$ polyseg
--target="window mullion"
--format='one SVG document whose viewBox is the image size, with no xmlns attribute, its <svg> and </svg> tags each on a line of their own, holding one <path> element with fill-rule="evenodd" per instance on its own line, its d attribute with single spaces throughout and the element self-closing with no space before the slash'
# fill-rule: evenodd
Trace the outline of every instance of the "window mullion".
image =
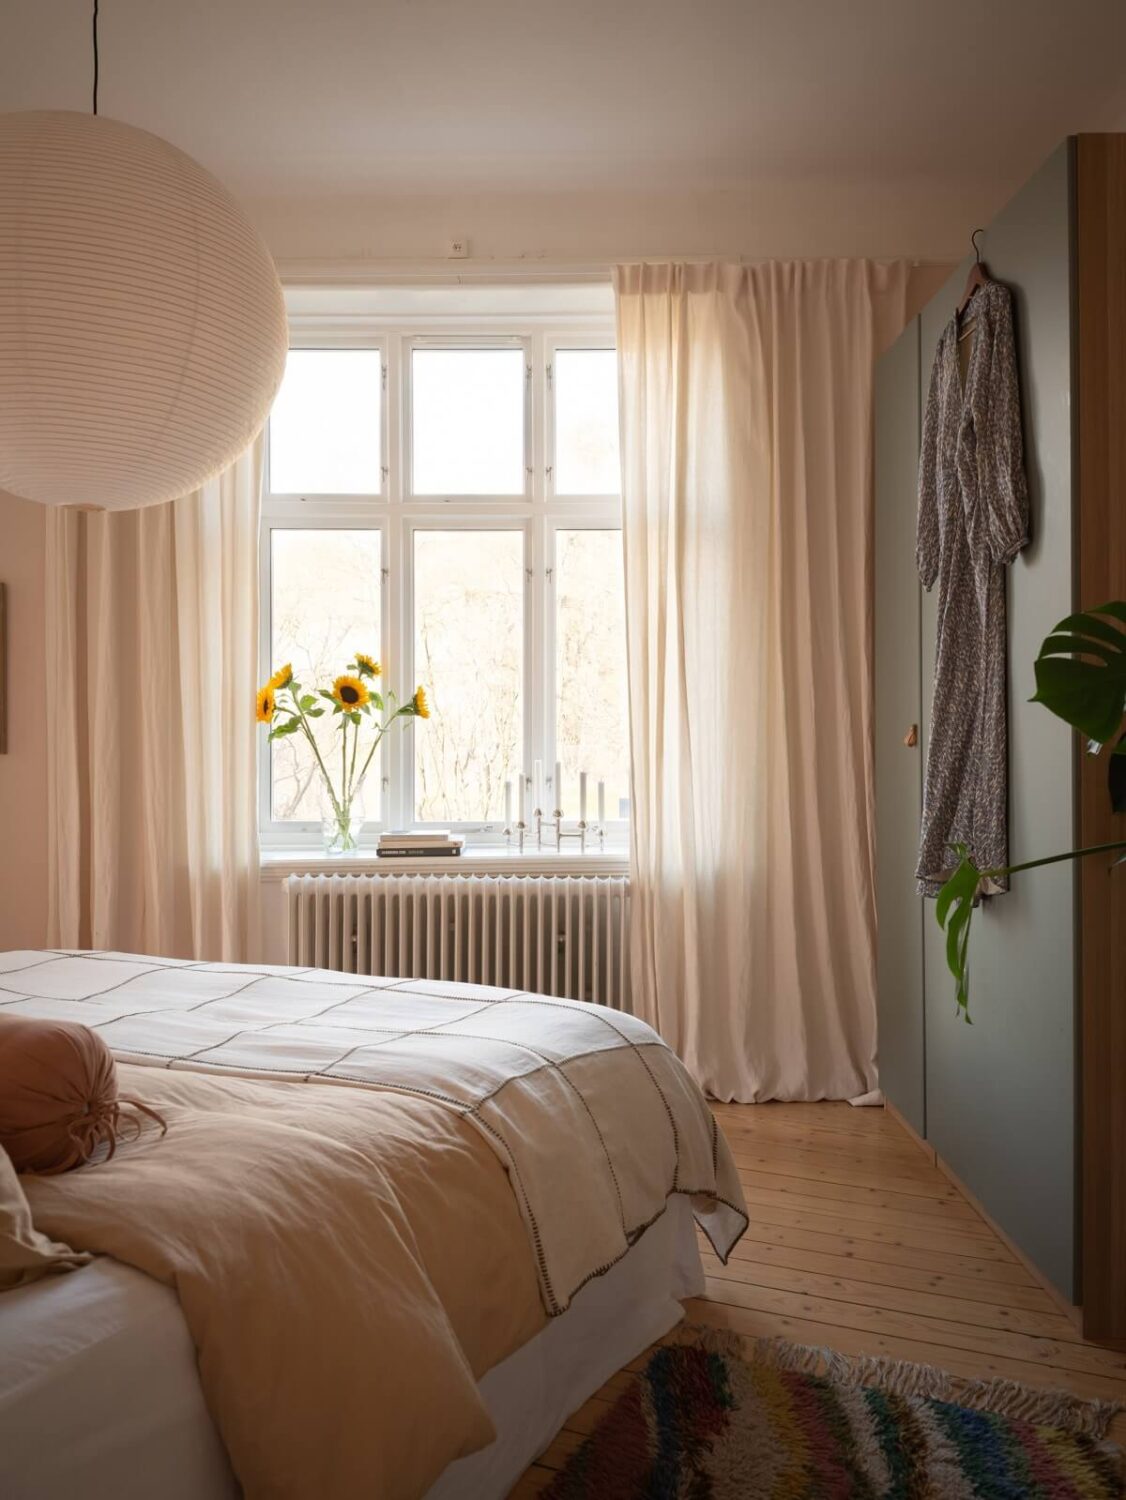
<svg viewBox="0 0 1126 1500">
<path fill-rule="evenodd" d="M 541 616 L 543 623 L 543 636 L 538 659 L 538 666 L 543 701 L 544 755 L 552 781 L 551 813 L 560 808 L 560 789 L 554 782 L 554 769 L 558 754 L 556 743 L 555 653 L 556 647 L 555 530 L 554 518 L 549 514 L 542 519 L 543 541 L 542 555 L 543 601 Z"/>
<path fill-rule="evenodd" d="M 386 665 L 386 685 L 401 693 L 407 690 L 406 676 L 411 671 L 409 617 L 410 578 L 403 510 L 404 481 L 403 412 L 403 338 L 395 333 L 388 339 L 387 356 L 388 504 L 384 615 L 387 630 Z M 407 779 L 410 762 L 401 726 L 386 738 L 383 774 L 386 778 L 384 828 L 404 827 L 409 820 Z"/>
<path fill-rule="evenodd" d="M 525 699 L 525 769 L 531 774 L 536 760 L 543 760 L 545 778 L 549 773 L 544 746 L 544 708 L 542 692 L 542 674 L 539 669 L 542 647 L 543 591 L 543 517 L 537 513 L 526 527 L 526 550 L 528 582 L 526 598 L 524 665 Z M 550 810 L 546 805 L 543 809 L 546 816 Z"/>
</svg>

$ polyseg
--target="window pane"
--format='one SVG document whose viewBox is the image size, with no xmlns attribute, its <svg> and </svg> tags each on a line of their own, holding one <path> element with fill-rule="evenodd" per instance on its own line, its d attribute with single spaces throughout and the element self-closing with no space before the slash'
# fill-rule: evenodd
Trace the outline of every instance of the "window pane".
<svg viewBox="0 0 1126 1500">
<path fill-rule="evenodd" d="M 580 816 L 579 772 L 588 772 L 587 820 L 594 823 L 598 813 L 597 782 L 604 780 L 606 820 L 628 818 L 630 798 L 623 567 L 619 530 L 558 530 L 556 534 L 556 742 L 563 773 L 562 812 L 567 819 Z"/>
<path fill-rule="evenodd" d="M 271 668 L 291 663 L 297 680 L 308 691 L 330 686 L 358 650 L 379 658 L 380 642 L 381 538 L 379 530 L 276 529 L 272 531 Z M 319 776 L 312 750 L 300 734 L 272 742 L 272 813 L 275 820 L 316 821 L 320 816 Z M 339 748 L 339 719 L 330 713 L 313 722 L 322 757 Z M 378 756 L 366 781 L 363 805 L 367 819 L 380 818 L 381 787 Z"/>
<path fill-rule="evenodd" d="M 522 531 L 459 531 L 422 531 L 415 533 L 415 659 L 417 680 L 427 687 L 432 707 L 431 719 L 414 725 L 417 819 L 428 822 L 498 820 L 504 816 L 504 782 L 520 773 L 523 730 L 524 540 Z"/>
<path fill-rule="evenodd" d="M 412 413 L 413 493 L 417 495 L 522 495 L 525 491 L 525 357 L 523 349 L 426 348 L 412 350 Z"/>
<path fill-rule="evenodd" d="M 280 494 L 376 494 L 381 492 L 381 351 L 369 350 L 290 350 L 283 381 L 271 413 L 269 428 L 270 491 Z"/>
<path fill-rule="evenodd" d="M 557 495 L 617 495 L 621 488 L 618 436 L 617 356 L 614 349 L 558 349 L 553 358 L 553 378 L 555 409 L 555 461 L 554 488 Z"/>
</svg>

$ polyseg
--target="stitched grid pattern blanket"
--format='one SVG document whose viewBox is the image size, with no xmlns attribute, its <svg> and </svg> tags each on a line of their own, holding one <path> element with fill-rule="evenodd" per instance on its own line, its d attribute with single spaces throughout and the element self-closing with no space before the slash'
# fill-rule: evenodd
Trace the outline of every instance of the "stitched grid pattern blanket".
<svg viewBox="0 0 1126 1500">
<path fill-rule="evenodd" d="M 438 1101 L 476 1126 L 505 1166 L 531 1241 L 546 1311 L 557 1316 L 584 1284 L 619 1260 L 676 1193 L 690 1196 L 697 1219 L 723 1260 L 746 1227 L 747 1215 L 734 1163 L 703 1095 L 669 1047 L 641 1020 L 597 1005 L 474 985 L 358 976 L 323 970 L 194 962 L 125 954 L 52 951 L 0 953 L 0 1012 L 82 1022 L 97 1030 L 121 1062 L 394 1091 Z"/>
</svg>

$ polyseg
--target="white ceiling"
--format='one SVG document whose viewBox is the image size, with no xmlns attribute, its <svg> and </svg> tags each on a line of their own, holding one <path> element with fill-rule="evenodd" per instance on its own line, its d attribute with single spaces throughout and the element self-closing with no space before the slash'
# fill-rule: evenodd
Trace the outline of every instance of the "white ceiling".
<svg viewBox="0 0 1126 1500">
<path fill-rule="evenodd" d="M 756 243 L 701 246 L 735 252 L 774 246 L 778 253 L 840 253 L 841 232 L 896 235 L 900 242 L 865 246 L 872 253 L 946 253 L 965 233 L 951 218 L 996 207 L 1067 132 L 1126 126 L 1126 2 L 1117 0 L 741 0 L 191 0 L 101 0 L 101 111 L 163 134 L 209 166 L 252 208 L 281 254 L 442 254 L 440 232 L 470 233 L 472 251 L 500 252 L 499 213 L 512 210 L 507 254 L 542 253 L 549 240 L 573 256 L 581 239 L 567 231 L 564 204 L 589 221 L 595 256 L 609 243 L 598 204 L 638 204 L 613 229 L 618 236 L 676 234 L 681 242 L 629 246 L 638 253 L 683 253 L 701 237 L 746 231 Z M 90 0 L 0 0 L 0 108 L 89 107 Z M 932 242 L 948 222 L 947 244 Z"/>
</svg>

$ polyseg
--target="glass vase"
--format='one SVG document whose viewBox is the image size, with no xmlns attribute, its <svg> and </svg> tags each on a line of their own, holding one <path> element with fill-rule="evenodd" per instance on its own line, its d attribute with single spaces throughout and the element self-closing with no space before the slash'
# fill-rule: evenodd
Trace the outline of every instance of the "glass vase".
<svg viewBox="0 0 1126 1500">
<path fill-rule="evenodd" d="M 320 801 L 322 835 L 324 851 L 329 856 L 342 856 L 356 853 L 365 819 L 362 786 L 354 789 L 350 801 L 342 801 L 324 789 Z"/>
</svg>

